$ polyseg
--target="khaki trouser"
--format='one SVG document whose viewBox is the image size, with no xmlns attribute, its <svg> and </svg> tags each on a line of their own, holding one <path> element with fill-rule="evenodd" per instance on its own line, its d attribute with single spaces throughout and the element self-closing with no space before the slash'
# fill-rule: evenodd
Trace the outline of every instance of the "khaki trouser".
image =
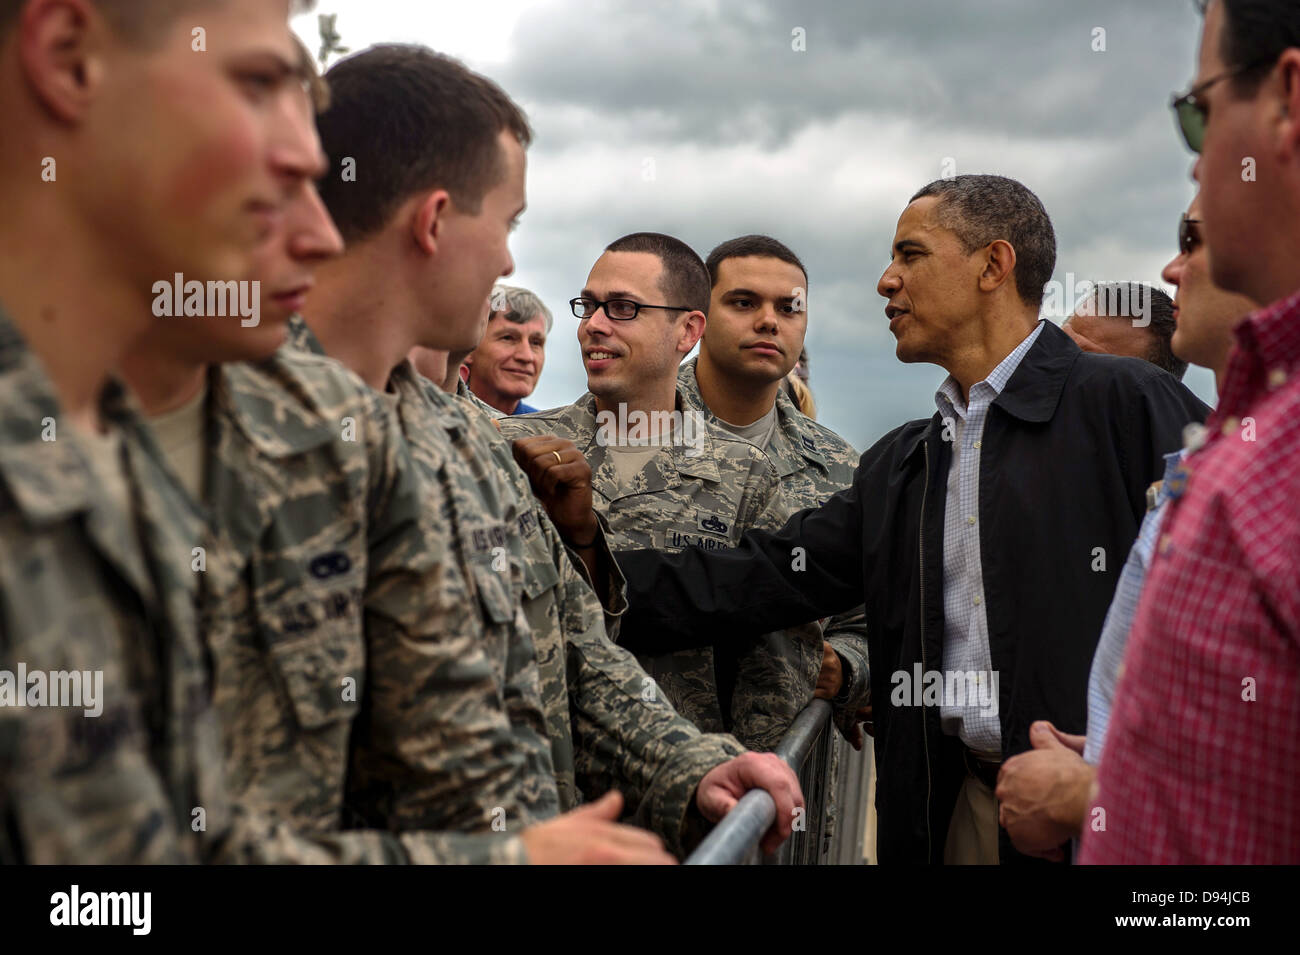
<svg viewBox="0 0 1300 955">
<path fill-rule="evenodd" d="M 998 805 L 993 790 L 967 772 L 953 811 L 944 852 L 944 864 L 949 865 L 999 865 L 998 838 Z"/>
</svg>

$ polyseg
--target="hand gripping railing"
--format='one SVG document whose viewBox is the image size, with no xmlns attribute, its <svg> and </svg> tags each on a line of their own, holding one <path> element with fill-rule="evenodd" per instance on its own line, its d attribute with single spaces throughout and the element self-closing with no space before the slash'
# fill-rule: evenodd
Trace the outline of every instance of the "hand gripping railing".
<svg viewBox="0 0 1300 955">
<path fill-rule="evenodd" d="M 731 865 L 743 863 L 754 850 L 775 819 L 775 803 L 764 789 L 752 789 L 746 793 L 685 861 L 686 865 Z M 825 700 L 814 699 L 797 716 L 774 752 L 798 775 L 822 734 L 830 731 L 831 704 Z"/>
</svg>

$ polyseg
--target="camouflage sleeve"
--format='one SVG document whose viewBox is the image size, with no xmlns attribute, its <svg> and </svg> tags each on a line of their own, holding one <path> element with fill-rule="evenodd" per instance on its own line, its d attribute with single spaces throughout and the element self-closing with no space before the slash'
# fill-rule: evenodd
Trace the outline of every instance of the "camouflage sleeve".
<svg viewBox="0 0 1300 955">
<path fill-rule="evenodd" d="M 598 529 L 595 546 L 598 552 L 598 566 L 606 568 L 607 572 L 604 589 L 607 595 L 603 606 L 605 630 L 609 640 L 616 643 L 619 625 L 628 605 L 627 594 L 627 580 L 616 560 L 609 544 L 610 529 L 605 515 L 597 513 Z M 565 545 L 570 562 L 588 586 L 598 595 L 602 591 L 591 579 L 585 564 L 578 553 Z M 539 520 L 545 510 L 538 507 Z"/>
<path fill-rule="evenodd" d="M 405 833 L 399 837 L 413 864 L 520 865 L 529 862 L 521 837 L 502 832 L 482 834 L 446 833 Z"/>
<path fill-rule="evenodd" d="M 240 809 L 235 814 L 229 832 L 215 844 L 208 861 L 215 864 L 260 864 L 367 865 L 390 864 L 453 865 L 526 864 L 528 860 L 521 837 L 503 832 L 473 833 L 416 831 L 397 833 L 376 830 L 350 831 L 309 835 L 294 832 L 285 822 Z"/>
<path fill-rule="evenodd" d="M 511 445 L 514 440 L 552 432 L 571 439 L 575 437 L 571 429 L 566 428 L 562 418 L 550 417 L 534 420 L 532 416 L 508 416 L 497 420 L 497 427 L 486 429 L 486 437 L 511 479 L 520 488 L 519 493 L 527 500 L 535 500 L 527 477 L 514 461 Z M 611 640 L 616 640 L 618 627 L 627 606 L 627 581 L 614 557 L 609 541 L 610 529 L 606 516 L 597 512 L 598 529 L 595 546 L 598 552 L 600 566 L 607 568 L 606 587 L 596 587 L 596 581 L 591 580 L 584 562 L 576 551 L 566 546 L 570 561 L 595 593 L 606 593 L 604 610 L 606 632 Z M 540 503 L 535 509 L 539 524 L 546 524 L 550 520 Z"/>
<path fill-rule="evenodd" d="M 704 820 L 695 803 L 695 794 L 701 780 L 714 767 L 747 751 L 733 736 L 722 734 L 702 734 L 688 744 L 679 745 L 660 769 L 652 783 L 652 793 L 638 805 L 633 819 L 636 823 L 659 834 L 670 852 L 682 860 L 698 844 L 711 826 Z"/>
<path fill-rule="evenodd" d="M 133 703 L 131 689 L 116 680 L 112 662 L 104 688 L 109 698 L 98 718 L 88 718 L 79 710 L 51 707 L 21 708 L 0 705 L 0 864 L 76 865 L 177 864 L 197 861 L 197 841 L 188 826 L 189 815 L 179 813 L 169 798 L 168 783 L 155 765 L 143 719 Z M 219 810 L 208 805 L 207 791 L 197 795 L 203 809 Z M 12 656 L 5 655 L 5 668 L 14 667 Z M 206 755 L 219 758 L 219 750 Z"/>
<path fill-rule="evenodd" d="M 509 416 L 498 420 L 499 431 L 506 442 L 511 443 L 518 439 L 551 433 L 559 433 L 557 425 L 547 418 L 540 419 L 529 416 Z"/>
<path fill-rule="evenodd" d="M 854 722 L 854 713 L 870 702 L 870 677 L 866 630 L 865 608 L 861 606 L 853 610 L 831 617 L 825 628 L 825 639 L 848 666 L 845 685 L 833 705 L 833 720 L 842 733 L 847 734 Z"/>
<path fill-rule="evenodd" d="M 450 503 L 444 488 L 419 476 L 394 420 L 383 416 L 383 439 L 376 442 L 376 473 L 384 475 L 385 486 L 376 492 L 382 506 L 372 511 L 369 546 L 370 582 L 366 592 L 367 686 L 358 689 L 362 710 L 353 733 L 347 804 L 361 825 L 378 829 L 483 832 L 503 820 L 513 832 L 521 826 L 520 796 L 527 776 L 524 753 L 516 743 L 504 711 L 496 673 L 472 624 L 480 615 L 467 609 L 474 599 L 455 559 Z"/>
<path fill-rule="evenodd" d="M 631 654 L 616 645 L 606 635 L 599 601 L 566 553 L 552 524 L 545 523 L 561 573 L 559 610 L 563 624 L 574 744 L 575 774 L 578 788 L 590 800 L 615 787 L 622 793 L 638 824 L 658 833 L 671 851 L 682 855 L 685 821 L 700 779 L 715 766 L 745 751 L 732 736 L 706 735 L 677 713 Z"/>
<path fill-rule="evenodd" d="M 308 834 L 297 832 L 286 822 L 245 807 L 235 807 L 229 827 L 216 838 L 209 839 L 206 862 L 218 865 L 519 865 L 527 862 L 523 839 L 506 833 L 392 833 L 374 829 Z"/>
</svg>

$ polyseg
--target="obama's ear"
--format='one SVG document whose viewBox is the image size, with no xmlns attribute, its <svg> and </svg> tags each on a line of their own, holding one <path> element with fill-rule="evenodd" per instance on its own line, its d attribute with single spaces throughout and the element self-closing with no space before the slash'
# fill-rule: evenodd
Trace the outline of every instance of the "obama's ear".
<svg viewBox="0 0 1300 955">
<path fill-rule="evenodd" d="M 981 291 L 992 292 L 1005 283 L 1014 271 L 1017 259 L 1014 248 L 1007 240 L 995 239 L 987 248 L 984 268 L 980 275 L 979 286 Z"/>
</svg>

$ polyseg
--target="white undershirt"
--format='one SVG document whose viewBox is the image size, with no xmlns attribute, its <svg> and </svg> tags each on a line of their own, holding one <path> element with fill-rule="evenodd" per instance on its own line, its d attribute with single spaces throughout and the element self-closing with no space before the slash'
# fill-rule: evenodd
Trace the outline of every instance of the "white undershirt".
<svg viewBox="0 0 1300 955">
<path fill-rule="evenodd" d="M 150 423 L 159 446 L 172 470 L 195 501 L 203 501 L 203 482 L 206 460 L 205 415 L 208 390 L 206 382 L 197 395 L 178 408 L 150 418 Z"/>
<path fill-rule="evenodd" d="M 610 460 L 613 464 L 618 477 L 619 484 L 624 486 L 630 483 L 644 468 L 651 459 L 661 451 L 666 449 L 664 445 L 611 445 L 608 449 L 611 453 Z"/>
<path fill-rule="evenodd" d="M 778 420 L 777 409 L 774 403 L 770 411 L 749 425 L 735 425 L 718 418 L 718 422 L 723 428 L 755 446 L 760 450 L 766 452 L 777 428 Z"/>
</svg>

